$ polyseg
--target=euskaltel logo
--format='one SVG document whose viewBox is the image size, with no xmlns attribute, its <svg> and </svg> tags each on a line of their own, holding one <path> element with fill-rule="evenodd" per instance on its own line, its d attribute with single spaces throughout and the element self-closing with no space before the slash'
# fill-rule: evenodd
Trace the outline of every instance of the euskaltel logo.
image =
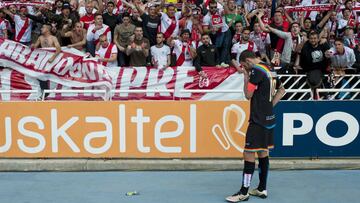
<svg viewBox="0 0 360 203">
<path fill-rule="evenodd" d="M 212 133 L 219 143 L 225 150 L 229 150 L 231 146 L 235 147 L 239 152 L 244 152 L 245 139 L 246 133 L 241 130 L 245 122 L 246 118 L 246 113 L 242 108 L 234 104 L 232 104 L 226 107 L 225 106 L 223 113 L 222 126 L 219 124 L 215 124 L 212 128 Z"/>
</svg>

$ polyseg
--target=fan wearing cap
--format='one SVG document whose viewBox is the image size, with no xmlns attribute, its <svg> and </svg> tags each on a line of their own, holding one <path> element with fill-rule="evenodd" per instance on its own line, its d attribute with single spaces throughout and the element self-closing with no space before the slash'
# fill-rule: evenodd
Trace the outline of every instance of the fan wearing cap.
<svg viewBox="0 0 360 203">
<path fill-rule="evenodd" d="M 196 50 L 195 48 L 191 46 L 190 35 L 191 34 L 189 30 L 188 29 L 184 29 L 181 33 L 180 41 L 179 39 L 175 39 L 171 41 L 171 47 L 173 47 L 173 53 L 175 54 L 176 58 L 176 66 L 193 66 L 193 60 L 196 56 Z"/>
<path fill-rule="evenodd" d="M 64 25 L 68 24 L 68 25 L 72 26 L 74 24 L 72 23 L 78 22 L 80 18 L 77 12 L 78 11 L 72 10 L 71 6 L 68 2 L 64 2 L 62 6 L 61 14 L 60 15 L 56 15 L 53 17 L 49 17 L 49 19 L 55 19 L 60 18 L 59 22 L 58 20 L 56 25 L 57 29 L 62 29 Z M 43 13 L 46 15 L 48 15 L 48 13 Z"/>
<path fill-rule="evenodd" d="M 21 6 L 20 9 L 19 14 L 14 14 L 5 8 L 2 10 L 13 19 L 15 23 L 15 38 L 14 40 L 28 46 L 31 44 L 31 34 L 33 21 L 25 15 L 28 13 L 28 10 L 26 6 Z"/>
</svg>

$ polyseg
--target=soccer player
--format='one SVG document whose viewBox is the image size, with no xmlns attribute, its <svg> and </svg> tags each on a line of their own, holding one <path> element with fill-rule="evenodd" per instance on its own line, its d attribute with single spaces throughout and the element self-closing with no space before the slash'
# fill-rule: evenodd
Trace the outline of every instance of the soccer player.
<svg viewBox="0 0 360 203">
<path fill-rule="evenodd" d="M 246 139 L 244 151 L 244 160 L 243 179 L 241 189 L 233 195 L 226 198 L 227 201 L 232 202 L 247 201 L 250 195 L 266 198 L 267 194 L 266 185 L 269 166 L 269 149 L 273 147 L 273 132 L 275 125 L 275 116 L 273 112 L 273 108 L 282 97 L 284 95 L 285 91 L 280 81 L 276 76 L 276 74 L 269 66 L 265 64 L 251 51 L 245 49 L 240 56 L 240 62 L 241 66 L 238 64 L 236 68 L 244 74 L 244 93 L 246 98 L 250 100 L 250 115 L 249 124 L 246 135 Z M 259 162 L 259 184 L 257 188 L 252 190 L 249 192 L 250 183 L 255 169 L 255 153 L 257 153 Z"/>
</svg>

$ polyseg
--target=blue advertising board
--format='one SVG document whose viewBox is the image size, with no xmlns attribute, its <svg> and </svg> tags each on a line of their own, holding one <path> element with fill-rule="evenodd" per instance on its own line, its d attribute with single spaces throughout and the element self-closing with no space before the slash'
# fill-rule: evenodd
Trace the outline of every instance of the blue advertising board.
<svg viewBox="0 0 360 203">
<path fill-rule="evenodd" d="M 277 124 L 274 135 L 275 147 L 271 152 L 271 156 L 276 157 L 360 157 L 360 138 L 359 134 L 360 116 L 360 101 L 301 101 L 297 102 L 291 101 L 283 101 L 277 104 L 275 109 L 277 120 Z"/>
</svg>

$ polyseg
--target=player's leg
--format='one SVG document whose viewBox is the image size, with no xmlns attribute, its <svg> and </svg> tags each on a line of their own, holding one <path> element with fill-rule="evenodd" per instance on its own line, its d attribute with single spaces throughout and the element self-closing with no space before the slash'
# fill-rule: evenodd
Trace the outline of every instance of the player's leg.
<svg viewBox="0 0 360 203">
<path fill-rule="evenodd" d="M 232 202 L 247 201 L 249 197 L 248 191 L 250 186 L 251 181 L 255 168 L 255 152 L 259 150 L 258 147 L 258 143 L 257 139 L 259 139 L 259 135 L 261 134 L 261 130 L 259 133 L 259 126 L 255 124 L 251 123 L 250 123 L 248 128 L 247 130 L 246 139 L 245 143 L 246 143 L 245 149 L 243 154 L 244 158 L 244 163 L 243 174 L 242 185 L 240 191 L 231 196 L 227 197 L 226 200 L 230 202 Z"/>
<path fill-rule="evenodd" d="M 259 176 L 259 183 L 258 187 L 250 191 L 249 194 L 253 196 L 257 196 L 261 198 L 266 198 L 267 196 L 267 189 L 266 191 L 268 173 L 269 169 L 269 160 L 268 151 L 261 151 L 257 152 L 258 156 L 258 160 L 259 162 L 258 166 Z"/>
<path fill-rule="evenodd" d="M 240 190 L 243 195 L 247 195 L 251 182 L 252 177 L 255 169 L 255 152 L 245 151 L 244 154 L 244 161 L 243 178 L 242 185 L 241 190 Z"/>
<path fill-rule="evenodd" d="M 255 152 L 249 152 L 245 151 L 243 155 L 244 155 L 244 161 L 243 176 L 241 189 L 236 193 L 226 198 L 227 201 L 231 202 L 235 202 L 246 201 L 249 199 L 249 195 L 248 192 L 251 182 L 252 177 L 255 169 Z"/>
<path fill-rule="evenodd" d="M 250 190 L 249 194 L 253 196 L 257 196 L 262 198 L 266 198 L 267 196 L 267 180 L 269 169 L 269 149 L 273 148 L 274 144 L 273 136 L 274 130 L 275 129 L 265 129 L 264 127 L 263 131 L 263 135 L 265 143 L 262 143 L 262 147 L 266 149 L 257 152 L 259 164 L 258 166 L 259 174 L 259 183 L 258 187 L 252 190 Z"/>
<path fill-rule="evenodd" d="M 258 190 L 262 191 L 265 190 L 266 190 L 267 180 L 268 173 L 269 167 L 269 160 L 268 151 L 260 151 L 262 152 L 258 152 L 258 157 L 259 163 L 258 168 L 259 166 L 259 183 Z"/>
</svg>

